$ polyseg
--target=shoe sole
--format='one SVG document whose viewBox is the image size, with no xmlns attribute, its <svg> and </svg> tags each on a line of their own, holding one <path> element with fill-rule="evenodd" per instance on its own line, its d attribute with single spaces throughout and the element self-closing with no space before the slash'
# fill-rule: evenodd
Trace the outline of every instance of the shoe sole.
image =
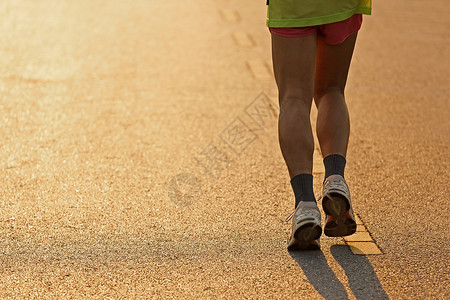
<svg viewBox="0 0 450 300">
<path fill-rule="evenodd" d="M 327 222 L 325 226 L 324 231 L 325 235 L 331 237 L 338 237 L 347 236 L 356 233 L 356 223 L 350 214 L 349 209 L 350 209 L 350 205 L 347 199 L 337 194 L 330 194 L 329 196 L 325 197 L 322 204 L 324 211 L 326 215 L 331 216 L 334 220 L 330 221 L 326 220 Z"/>
<path fill-rule="evenodd" d="M 322 227 L 314 223 L 308 223 L 298 228 L 294 234 L 294 239 L 295 237 L 296 242 L 287 249 L 290 250 L 320 250 L 320 245 L 315 240 L 319 239 L 322 233 Z"/>
</svg>

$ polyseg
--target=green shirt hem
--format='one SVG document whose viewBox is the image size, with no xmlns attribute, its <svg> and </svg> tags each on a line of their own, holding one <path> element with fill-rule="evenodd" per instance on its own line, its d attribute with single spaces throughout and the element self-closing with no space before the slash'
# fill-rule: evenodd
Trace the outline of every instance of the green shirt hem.
<svg viewBox="0 0 450 300">
<path fill-rule="evenodd" d="M 332 23 L 341 21 L 345 20 L 349 18 L 355 14 L 360 14 L 371 15 L 371 8 L 365 7 L 361 7 L 353 10 L 331 15 L 319 17 L 310 18 L 294 19 L 272 19 L 268 18 L 266 24 L 269 27 L 303 27 L 320 25 Z"/>
</svg>

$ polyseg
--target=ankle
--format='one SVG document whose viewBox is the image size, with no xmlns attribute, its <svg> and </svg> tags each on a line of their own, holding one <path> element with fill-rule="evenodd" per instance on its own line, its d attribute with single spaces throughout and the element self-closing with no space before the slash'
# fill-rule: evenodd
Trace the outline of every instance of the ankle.
<svg viewBox="0 0 450 300">
<path fill-rule="evenodd" d="M 326 156 L 323 160 L 323 161 L 325 168 L 325 178 L 327 178 L 331 175 L 339 175 L 343 177 L 344 177 L 344 173 L 346 164 L 346 158 L 343 156 L 339 154 L 333 154 Z"/>
<path fill-rule="evenodd" d="M 316 201 L 313 190 L 313 175 L 311 174 L 299 174 L 291 178 L 291 184 L 294 191 L 295 197 L 295 207 L 297 207 L 300 202 L 313 202 L 315 203 Z"/>
</svg>

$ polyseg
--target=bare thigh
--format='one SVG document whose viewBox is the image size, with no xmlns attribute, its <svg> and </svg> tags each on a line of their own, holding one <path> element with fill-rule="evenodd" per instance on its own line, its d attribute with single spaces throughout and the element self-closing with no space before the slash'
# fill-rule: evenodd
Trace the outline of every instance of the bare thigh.
<svg viewBox="0 0 450 300">
<path fill-rule="evenodd" d="M 312 158 L 314 147 L 314 143 L 309 116 L 313 99 L 314 81 L 315 60 L 317 45 L 317 34 L 310 35 L 305 37 L 297 37 L 293 38 L 283 37 L 272 34 L 273 59 L 274 73 L 279 92 L 280 113 L 278 126 L 280 147 L 289 171 L 291 178 L 298 174 L 311 174 L 312 170 Z"/>
<path fill-rule="evenodd" d="M 318 42 L 315 75 L 315 83 L 314 92 L 316 104 L 320 101 L 320 96 L 328 91 L 337 89 L 339 91 L 343 94 L 346 85 L 350 63 L 352 58 L 357 36 L 357 32 L 347 38 L 343 43 L 336 45 L 328 45 L 319 35 Z"/>
<path fill-rule="evenodd" d="M 300 99 L 308 101 L 312 100 L 314 85 L 314 74 L 317 45 L 317 34 L 310 35 L 305 37 L 298 37 L 292 38 L 279 36 L 272 33 L 272 47 L 273 65 L 275 78 L 279 91 L 280 107 L 282 107 L 284 100 L 296 98 L 298 102 Z"/>
</svg>

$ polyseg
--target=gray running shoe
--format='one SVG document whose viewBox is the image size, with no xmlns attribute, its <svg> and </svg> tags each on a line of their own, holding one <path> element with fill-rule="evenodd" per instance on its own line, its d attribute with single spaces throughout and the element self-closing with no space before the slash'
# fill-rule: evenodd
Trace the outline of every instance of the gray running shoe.
<svg viewBox="0 0 450 300">
<path fill-rule="evenodd" d="M 321 222 L 321 215 L 316 203 L 314 202 L 300 202 L 296 209 L 286 221 L 289 221 L 292 217 L 292 229 L 290 239 L 288 243 L 288 250 L 319 250 L 320 248 L 319 238 L 322 232 Z"/>
<path fill-rule="evenodd" d="M 326 215 L 326 219 L 324 231 L 325 235 L 332 237 L 348 236 L 356 232 L 356 224 L 353 212 L 349 189 L 343 177 L 339 175 L 332 175 L 325 179 L 323 187 L 323 192 L 322 203 L 323 209 Z"/>
</svg>

